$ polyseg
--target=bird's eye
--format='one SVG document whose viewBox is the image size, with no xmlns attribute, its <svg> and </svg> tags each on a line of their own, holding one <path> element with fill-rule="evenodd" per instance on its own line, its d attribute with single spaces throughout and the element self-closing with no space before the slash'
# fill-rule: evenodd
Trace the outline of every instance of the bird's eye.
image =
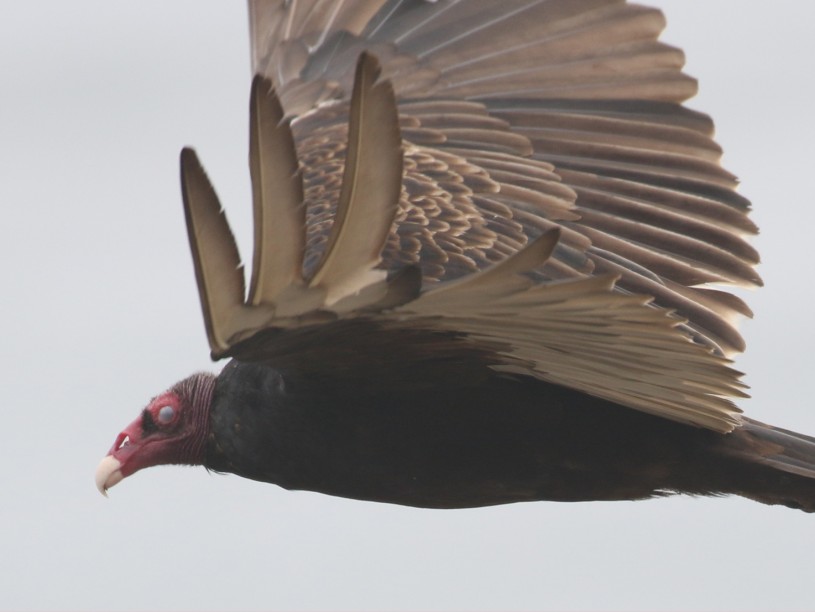
<svg viewBox="0 0 815 612">
<path fill-rule="evenodd" d="M 175 412 L 173 406 L 169 405 L 165 405 L 159 409 L 158 414 L 158 418 L 159 422 L 166 424 L 173 420 Z"/>
</svg>

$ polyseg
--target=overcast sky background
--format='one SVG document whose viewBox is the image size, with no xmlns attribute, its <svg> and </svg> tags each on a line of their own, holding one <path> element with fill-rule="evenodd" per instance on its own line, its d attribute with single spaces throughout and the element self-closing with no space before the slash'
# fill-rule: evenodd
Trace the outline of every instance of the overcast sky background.
<svg viewBox="0 0 815 612">
<path fill-rule="evenodd" d="M 464 511 L 431 511 L 329 498 L 189 468 L 155 468 L 128 479 L 103 500 L 93 485 L 94 469 L 117 435 L 153 395 L 195 370 L 220 368 L 210 363 L 186 240 L 177 174 L 177 156 L 182 145 L 195 144 L 227 209 L 244 255 L 251 249 L 246 113 L 250 79 L 246 10 L 242 3 L 211 0 L 43 0 L 0 3 L 0 228 L 2 426 L 0 432 L 0 609 L 331 610 L 335 609 L 800 610 L 815 608 L 815 516 L 733 498 L 578 504 L 535 503 Z M 742 177 L 742 192 L 753 200 L 766 287 L 747 296 L 757 317 L 744 327 L 749 349 L 737 364 L 754 390 L 743 406 L 752 417 L 815 435 L 815 408 L 812 395 L 813 291 L 811 247 L 815 216 L 811 184 L 815 170 L 813 3 L 800 1 L 663 0 L 669 24 L 663 39 L 687 51 L 687 71 L 700 79 L 701 93 L 690 105 L 713 115 L 727 168 Z"/>
</svg>

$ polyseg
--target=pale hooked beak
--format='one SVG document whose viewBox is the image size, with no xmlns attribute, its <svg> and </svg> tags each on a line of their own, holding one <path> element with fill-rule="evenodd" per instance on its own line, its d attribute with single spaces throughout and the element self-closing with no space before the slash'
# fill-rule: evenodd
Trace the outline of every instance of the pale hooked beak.
<svg viewBox="0 0 815 612">
<path fill-rule="evenodd" d="M 96 486 L 101 493 L 107 498 L 107 490 L 121 481 L 124 477 L 121 472 L 121 462 L 109 454 L 103 458 L 96 469 L 95 478 Z"/>
</svg>

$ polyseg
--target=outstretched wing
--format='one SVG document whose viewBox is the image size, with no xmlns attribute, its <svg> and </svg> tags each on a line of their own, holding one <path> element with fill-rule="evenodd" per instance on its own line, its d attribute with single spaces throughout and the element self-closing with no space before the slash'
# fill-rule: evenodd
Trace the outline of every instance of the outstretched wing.
<svg viewBox="0 0 815 612">
<path fill-rule="evenodd" d="M 244 286 L 228 228 L 200 167 L 182 160 L 190 234 L 213 355 L 241 354 L 241 342 L 262 330 L 318 326 L 328 343 L 334 320 L 365 316 L 394 333 L 411 326 L 455 332 L 494 350 L 496 369 L 536 377 L 678 421 L 726 432 L 738 423 L 738 411 L 726 397 L 741 395 L 738 377 L 723 357 L 744 347 L 733 320 L 750 312 L 738 298 L 707 286 L 713 283 L 758 284 L 757 255 L 743 238 L 756 230 L 746 216 L 748 202 L 734 192 L 735 179 L 720 167 L 710 119 L 680 106 L 696 90 L 694 81 L 681 73 L 683 54 L 656 41 L 665 21 L 658 11 L 611 0 L 513 0 L 499 3 L 482 0 L 250 0 L 254 67 L 268 79 L 253 87 L 252 163 L 256 226 L 255 267 L 249 302 L 236 299 Z M 220 226 L 212 241 L 195 227 Z M 373 59 L 364 50 L 380 58 L 382 79 Z M 257 111 L 257 100 L 265 100 L 270 109 Z M 229 298 L 215 297 L 221 284 Z M 189 194 L 202 194 L 200 206 Z"/>
<path fill-rule="evenodd" d="M 551 279 L 580 273 L 615 273 L 621 290 L 652 295 L 656 303 L 686 319 L 694 339 L 728 356 L 745 348 L 734 323 L 751 310 L 739 299 L 710 284 L 759 285 L 757 253 L 744 238 L 757 230 L 746 214 L 750 203 L 734 191 L 737 179 L 718 165 L 721 150 L 712 139 L 713 125 L 708 117 L 680 106 L 696 92 L 696 82 L 682 73 L 683 53 L 656 40 L 665 25 L 661 11 L 616 0 L 510 0 L 498 3 L 487 0 L 295 0 L 291 2 L 249 0 L 254 69 L 273 79 L 288 115 L 296 118 L 295 134 L 309 173 L 306 183 L 310 225 L 309 251 L 319 250 L 334 201 L 343 154 L 342 111 L 331 119 L 324 107 L 349 97 L 357 55 L 366 48 L 380 58 L 384 77 L 391 80 L 398 101 L 405 141 L 422 149 L 408 163 L 402 211 L 407 223 L 396 227 L 384 253 L 386 263 L 419 263 L 427 279 L 448 279 L 494 263 L 554 224 L 563 228 L 563 240 L 546 272 Z M 316 145 L 313 135 L 330 124 L 336 129 L 330 144 Z M 443 206 L 450 196 L 459 200 L 452 206 Z"/>
</svg>

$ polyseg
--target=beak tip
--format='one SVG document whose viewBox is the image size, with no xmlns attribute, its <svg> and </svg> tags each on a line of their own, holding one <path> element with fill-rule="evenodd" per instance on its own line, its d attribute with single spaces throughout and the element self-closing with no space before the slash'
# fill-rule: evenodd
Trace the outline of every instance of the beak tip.
<svg viewBox="0 0 815 612">
<path fill-rule="evenodd" d="M 96 487 L 103 496 L 108 497 L 107 490 L 114 486 L 124 478 L 121 472 L 121 462 L 110 455 L 102 459 L 96 470 L 95 477 Z"/>
</svg>

